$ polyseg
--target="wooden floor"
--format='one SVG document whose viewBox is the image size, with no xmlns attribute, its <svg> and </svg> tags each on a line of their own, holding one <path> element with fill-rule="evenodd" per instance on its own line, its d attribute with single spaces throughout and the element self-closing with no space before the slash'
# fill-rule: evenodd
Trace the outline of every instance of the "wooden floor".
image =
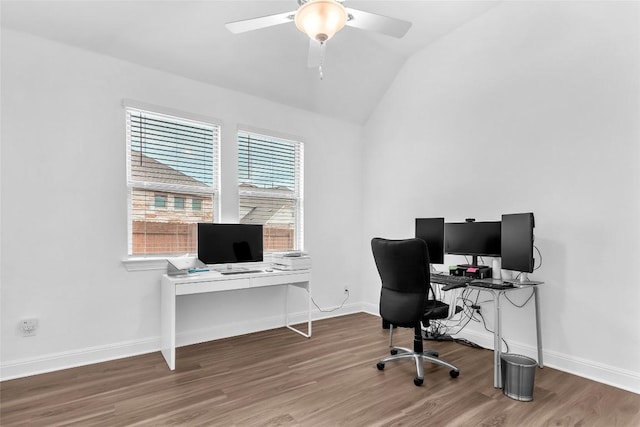
<svg viewBox="0 0 640 427">
<path fill-rule="evenodd" d="M 161 426 L 174 425 L 197 426 L 581 426 L 640 426 L 640 396 L 549 368 L 537 369 L 533 402 L 521 402 L 509 398 L 493 387 L 492 352 L 449 342 L 425 343 L 439 351 L 442 358 L 457 365 L 462 373 L 457 379 L 450 378 L 447 368 L 426 365 L 424 386 L 414 386 L 415 365 L 411 361 L 388 363 L 384 371 L 376 370 L 377 359 L 387 354 L 387 331 L 382 329 L 379 318 L 364 313 L 314 322 L 312 339 L 306 339 L 285 328 L 179 348 L 176 371 L 169 371 L 160 352 L 110 362 L 1 382 L 1 426 Z M 411 346 L 411 330 L 403 329 L 394 335 L 394 344 Z"/>
</svg>

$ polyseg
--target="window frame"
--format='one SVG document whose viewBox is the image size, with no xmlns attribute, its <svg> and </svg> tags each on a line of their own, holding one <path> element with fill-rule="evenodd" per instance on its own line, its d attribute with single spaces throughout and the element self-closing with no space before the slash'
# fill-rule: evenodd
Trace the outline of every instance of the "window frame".
<svg viewBox="0 0 640 427">
<path fill-rule="evenodd" d="M 164 260 L 169 257 L 185 255 L 185 252 L 150 253 L 133 254 L 133 188 L 165 195 L 165 208 L 155 208 L 155 199 L 151 203 L 154 209 L 162 209 L 175 211 L 174 200 L 170 200 L 169 196 L 178 194 L 184 198 L 184 208 L 178 211 L 183 212 L 191 212 L 191 209 L 187 209 L 188 199 L 195 198 L 199 199 L 202 203 L 200 211 L 204 210 L 204 199 L 211 198 L 213 206 L 211 214 L 214 222 L 219 220 L 221 211 L 220 202 L 220 159 L 222 127 L 221 121 L 209 117 L 142 103 L 129 100 L 123 100 L 122 105 L 124 110 L 126 133 L 126 174 L 127 194 L 127 257 L 125 264 L 128 270 L 142 270 L 155 269 L 144 265 L 140 268 L 129 268 L 131 262 L 142 260 L 152 260 L 150 266 L 154 266 L 153 259 Z M 186 185 L 154 182 L 133 179 L 131 171 L 132 133 L 129 125 L 130 111 L 138 112 L 166 118 L 181 123 L 193 123 L 199 126 L 207 126 L 213 128 L 212 171 L 212 187 L 194 187 Z"/>
<path fill-rule="evenodd" d="M 238 199 L 238 223 L 243 219 L 240 216 L 240 201 L 243 197 L 250 198 L 270 198 L 288 200 L 295 200 L 295 206 L 294 231 L 295 234 L 293 251 L 304 251 L 304 139 L 296 136 L 284 135 L 282 133 L 261 129 L 257 129 L 246 126 L 240 126 L 236 132 L 236 155 L 239 150 L 240 134 L 248 134 L 293 144 L 295 152 L 295 163 L 294 167 L 295 175 L 295 180 L 293 196 L 284 195 L 275 188 L 271 191 L 267 189 L 253 190 L 246 188 L 243 189 L 240 185 L 240 170 L 236 172 L 238 179 L 237 191 Z M 266 251 L 266 253 L 279 252 L 281 251 Z M 237 166 L 239 162 L 239 157 L 235 165 Z"/>
</svg>

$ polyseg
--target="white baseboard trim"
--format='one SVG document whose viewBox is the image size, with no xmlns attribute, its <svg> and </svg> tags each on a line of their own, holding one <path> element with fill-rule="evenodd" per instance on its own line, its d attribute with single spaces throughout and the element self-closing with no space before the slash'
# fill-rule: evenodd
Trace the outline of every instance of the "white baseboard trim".
<svg viewBox="0 0 640 427">
<path fill-rule="evenodd" d="M 622 369 L 581 358 L 543 349 L 543 365 L 565 372 L 638 394 L 640 394 L 640 373 Z M 463 330 L 455 338 L 464 338 L 487 349 L 493 350 L 494 345 L 493 334 L 467 330 Z M 509 352 L 529 356 L 537 361 L 538 357 L 536 346 L 521 343 L 508 339 Z M 379 309 L 377 305 L 368 303 L 362 303 L 362 311 L 379 317 Z"/>
<path fill-rule="evenodd" d="M 147 339 L 117 343 L 112 345 L 99 346 L 71 351 L 50 354 L 39 357 L 3 362 L 0 366 L 0 381 L 8 380 L 93 364 L 108 361 L 159 351 L 160 347 L 160 336 Z"/>
<path fill-rule="evenodd" d="M 321 312 L 317 308 L 313 311 L 312 316 L 314 320 L 319 320 L 329 318 L 338 317 L 346 315 L 359 313 L 363 311 L 361 303 L 353 303 L 347 304 L 341 307 L 338 306 L 334 307 L 322 308 Z M 303 318 L 296 321 L 304 321 L 305 319 L 306 313 L 302 313 Z"/>
<path fill-rule="evenodd" d="M 160 351 L 160 337 L 151 338 L 46 355 L 40 357 L 3 362 L 0 366 L 0 381 L 8 380 L 97 363 Z M 543 365 L 638 394 L 640 394 L 640 373 L 618 368 L 581 358 L 567 355 L 552 351 L 543 350 Z M 284 316 L 274 316 L 245 322 L 234 322 L 198 330 L 193 330 L 176 335 L 177 346 L 187 345 L 283 327 L 284 323 Z M 378 317 L 378 305 L 366 303 L 352 303 L 339 307 L 329 307 L 319 311 L 316 307 L 312 312 L 312 319 L 317 320 L 364 312 Z M 493 334 L 473 331 L 464 331 L 456 336 L 467 339 L 485 348 L 493 349 Z M 509 339 L 510 353 L 522 354 L 537 360 L 537 351 L 535 346 L 516 342 Z M 290 323 L 302 323 L 307 321 L 307 312 L 290 313 Z"/>
<path fill-rule="evenodd" d="M 39 357 L 2 362 L 0 366 L 0 381 L 26 377 L 70 368 L 77 367 L 144 354 L 160 351 L 160 336 L 152 338 L 119 343 L 45 355 Z M 283 315 L 242 322 L 234 322 L 196 330 L 192 330 L 177 334 L 176 341 L 178 347 L 188 345 L 283 327 L 286 323 Z M 312 310 L 312 320 L 317 320 L 357 313 L 362 311 L 360 302 L 333 307 L 323 308 L 323 313 L 316 309 Z M 303 323 L 307 321 L 307 311 L 290 313 L 289 318 L 291 324 Z"/>
<path fill-rule="evenodd" d="M 370 314 L 375 316 L 379 316 L 379 305 L 375 304 L 367 303 L 362 303 L 362 311 L 368 314 Z"/>
<path fill-rule="evenodd" d="M 574 356 L 570 356 L 558 352 L 547 350 L 543 348 L 543 365 L 565 372 L 638 394 L 640 394 L 640 373 L 622 369 Z M 493 350 L 493 334 L 474 331 L 464 331 L 456 335 L 456 338 L 465 338 L 485 348 Z M 538 361 L 537 346 L 526 344 L 509 339 L 509 352 L 527 356 Z"/>
<path fill-rule="evenodd" d="M 640 394 L 640 373 L 638 373 L 603 364 L 578 357 L 569 357 L 565 355 L 551 351 L 544 351 L 544 364 L 550 367 L 595 381 L 638 394 Z"/>
<path fill-rule="evenodd" d="M 195 344 L 219 339 L 226 338 L 279 328 L 285 326 L 285 320 L 284 315 L 278 315 L 251 321 L 237 322 L 200 329 L 177 334 L 176 339 L 176 343 L 177 347 Z M 311 314 L 312 320 L 317 320 L 347 315 L 362 312 L 361 304 L 356 303 L 339 306 L 322 308 L 323 312 L 315 308 Z M 307 323 L 307 311 L 301 311 L 289 314 L 289 324 L 295 324 Z M 302 330 L 306 330 L 303 325 Z"/>
</svg>

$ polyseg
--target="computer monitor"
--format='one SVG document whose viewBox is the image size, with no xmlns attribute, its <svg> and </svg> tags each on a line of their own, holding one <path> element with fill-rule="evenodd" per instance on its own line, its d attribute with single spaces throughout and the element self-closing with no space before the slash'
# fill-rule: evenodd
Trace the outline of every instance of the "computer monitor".
<svg viewBox="0 0 640 427">
<path fill-rule="evenodd" d="M 444 264 L 444 218 L 415 218 L 415 237 L 424 240 L 427 244 L 430 261 L 431 264 Z"/>
<path fill-rule="evenodd" d="M 524 273 L 531 273 L 534 269 L 533 244 L 534 238 L 533 232 L 534 225 L 534 217 L 533 213 L 523 213 L 519 214 L 502 214 L 501 241 L 502 254 L 501 269 L 517 271 Z"/>
<path fill-rule="evenodd" d="M 445 253 L 458 255 L 473 256 L 472 265 L 477 265 L 477 256 L 488 256 L 497 257 L 501 255 L 501 224 L 499 221 L 481 222 L 469 222 L 459 223 L 445 223 Z"/>
<path fill-rule="evenodd" d="M 206 264 L 224 264 L 246 262 L 263 262 L 263 226 L 254 224 L 231 224 L 209 223 L 198 223 L 198 259 Z"/>
</svg>

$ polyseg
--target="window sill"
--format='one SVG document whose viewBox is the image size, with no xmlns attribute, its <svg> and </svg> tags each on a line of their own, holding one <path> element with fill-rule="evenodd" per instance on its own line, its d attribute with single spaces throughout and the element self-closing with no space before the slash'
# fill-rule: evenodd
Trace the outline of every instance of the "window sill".
<svg viewBox="0 0 640 427">
<path fill-rule="evenodd" d="M 167 267 L 168 259 L 174 259 L 170 256 L 164 257 L 132 257 L 122 260 L 122 263 L 128 272 L 145 271 L 160 271 L 167 272 Z M 263 263 L 254 263 L 261 266 L 264 264 L 269 264 L 273 262 L 273 255 L 279 252 L 264 252 L 264 259 Z M 175 258 L 186 259 L 194 259 L 197 257 L 182 256 L 178 256 Z"/>
<path fill-rule="evenodd" d="M 167 262 L 166 258 L 129 258 L 122 261 L 122 262 L 125 267 L 129 272 L 140 271 L 150 271 L 159 270 L 166 271 L 167 267 Z"/>
</svg>

